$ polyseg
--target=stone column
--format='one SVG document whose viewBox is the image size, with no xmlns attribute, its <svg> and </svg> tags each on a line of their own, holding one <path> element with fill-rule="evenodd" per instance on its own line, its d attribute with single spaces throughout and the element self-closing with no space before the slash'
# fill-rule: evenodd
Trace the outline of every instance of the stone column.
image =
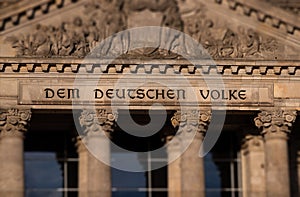
<svg viewBox="0 0 300 197">
<path fill-rule="evenodd" d="M 180 155 L 181 151 L 180 140 L 178 137 L 168 136 L 167 139 L 168 165 L 168 196 L 171 197 L 181 197 L 181 160 Z"/>
<path fill-rule="evenodd" d="M 263 138 L 258 135 L 254 135 L 248 134 L 244 137 L 241 152 L 242 168 L 243 184 L 243 196 L 248 197 L 266 197 L 265 173 L 265 166 L 264 145 Z"/>
<path fill-rule="evenodd" d="M 111 197 L 111 180 L 110 159 L 110 145 L 109 134 L 112 130 L 116 116 L 111 113 L 109 113 L 105 110 L 101 109 L 96 111 L 90 110 L 83 110 L 80 117 L 80 124 L 85 128 L 81 136 L 82 137 L 78 142 L 79 164 L 79 197 L 97 197 L 99 196 L 104 197 Z"/>
<path fill-rule="evenodd" d="M 31 112 L 28 110 L 11 109 L 6 111 L 0 111 L 0 168 L 0 196 L 11 197 L 24 197 L 24 177 L 23 144 L 24 132 L 26 132 L 28 127 L 28 123 L 31 117 Z"/>
<path fill-rule="evenodd" d="M 287 142 L 291 127 L 296 118 L 296 111 L 285 111 L 278 109 L 271 111 L 263 111 L 254 119 L 257 127 L 261 129 L 261 134 L 263 135 L 265 143 L 265 154 L 266 176 L 266 180 L 267 196 L 270 197 L 283 197 L 281 196 L 290 197 L 290 184 L 289 167 L 288 150 L 288 146 Z"/>
<path fill-rule="evenodd" d="M 176 112 L 172 119 L 172 123 L 174 127 L 179 127 L 176 135 L 180 135 L 181 143 L 181 153 L 182 151 L 181 160 L 181 191 L 182 197 L 205 197 L 205 183 L 204 168 L 203 159 L 199 155 L 200 148 L 209 123 L 210 121 L 211 115 L 210 111 L 191 110 L 184 112 Z"/>
</svg>

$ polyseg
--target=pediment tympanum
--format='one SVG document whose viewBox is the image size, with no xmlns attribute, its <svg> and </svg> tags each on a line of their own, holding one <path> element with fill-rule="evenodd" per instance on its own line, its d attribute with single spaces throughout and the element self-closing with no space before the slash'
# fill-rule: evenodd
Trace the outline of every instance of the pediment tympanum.
<svg viewBox="0 0 300 197">
<path fill-rule="evenodd" d="M 143 0 L 143 2 L 135 0 L 112 1 L 98 0 L 88 1 L 79 1 L 71 5 L 69 10 L 64 8 L 57 14 L 41 20 L 35 19 L 29 24 L 24 25 L 22 28 L 17 28 L 13 31 L 3 31 L 1 37 L 2 46 L 1 51 L 1 56 L 58 57 L 83 57 L 91 53 L 95 46 L 99 45 L 104 39 L 118 32 L 134 27 L 138 27 L 146 25 L 154 25 L 167 27 L 181 31 L 187 34 L 201 44 L 214 59 L 233 58 L 264 59 L 298 59 L 299 43 L 295 42 L 298 34 L 298 27 L 293 26 L 292 31 L 281 30 L 280 23 L 278 28 L 268 24 L 269 11 L 264 18 L 258 9 L 256 14 L 260 16 L 260 21 L 251 16 L 251 12 L 257 7 L 252 8 L 246 2 L 242 9 L 242 13 L 238 8 L 242 2 L 229 0 L 227 1 L 193 1 L 163 0 L 157 1 Z M 124 52 L 129 56 L 141 55 L 157 58 L 167 57 L 172 58 L 177 56 L 155 50 L 145 53 L 140 51 L 136 52 L 128 51 L 125 48 Z M 291 21 L 294 21 L 293 15 L 289 15 Z M 169 46 L 170 51 L 176 46 Z M 123 35 L 128 37 L 128 41 L 131 35 Z M 94 54 L 98 57 L 102 54 Z M 286 26 L 291 25 L 286 22 Z"/>
</svg>

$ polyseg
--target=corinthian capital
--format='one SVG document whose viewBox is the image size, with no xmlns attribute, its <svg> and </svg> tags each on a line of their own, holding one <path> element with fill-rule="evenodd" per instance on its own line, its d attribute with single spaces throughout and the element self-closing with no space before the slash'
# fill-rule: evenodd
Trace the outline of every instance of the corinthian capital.
<svg viewBox="0 0 300 197">
<path fill-rule="evenodd" d="M 117 117 L 117 114 L 114 114 L 104 109 L 100 109 L 94 110 L 84 109 L 82 112 L 80 118 L 79 116 L 80 125 L 85 128 L 83 134 L 85 135 L 89 132 L 95 132 L 100 131 L 111 132 L 113 131 L 114 123 Z"/>
<path fill-rule="evenodd" d="M 257 127 L 261 129 L 261 134 L 265 136 L 266 135 L 274 133 L 277 134 L 289 134 L 291 130 L 292 125 L 295 121 L 296 120 L 297 112 L 292 110 L 286 111 L 279 109 L 275 109 L 277 110 L 267 111 L 263 111 L 260 113 L 258 115 L 254 120 Z"/>
<path fill-rule="evenodd" d="M 173 127 L 180 127 L 189 132 L 192 132 L 190 131 L 195 130 L 200 133 L 205 134 L 206 132 L 211 119 L 211 111 L 209 110 L 189 110 L 185 111 L 179 111 L 175 112 L 173 118 L 172 116 L 171 120 Z"/>
<path fill-rule="evenodd" d="M 31 118 L 31 111 L 29 110 L 14 109 L 11 109 L 7 110 L 1 110 L 0 113 L 0 126 L 1 136 L 11 135 L 15 135 L 22 134 L 22 132 L 26 132 L 28 128 L 29 122 Z"/>
</svg>

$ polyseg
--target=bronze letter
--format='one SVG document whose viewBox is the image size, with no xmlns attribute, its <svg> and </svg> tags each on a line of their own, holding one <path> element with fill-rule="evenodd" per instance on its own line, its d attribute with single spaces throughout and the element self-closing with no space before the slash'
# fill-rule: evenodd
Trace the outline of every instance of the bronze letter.
<svg viewBox="0 0 300 197">
<path fill-rule="evenodd" d="M 79 89 L 75 88 L 76 89 L 67 89 L 68 93 L 68 99 L 73 98 L 75 98 L 75 92 L 76 94 L 76 98 L 79 98 Z"/>
<path fill-rule="evenodd" d="M 45 98 L 53 98 L 54 96 L 54 91 L 50 88 L 46 88 L 45 90 L 44 88 L 45 94 Z M 50 95 L 48 94 L 51 93 Z"/>
<path fill-rule="evenodd" d="M 57 90 L 57 96 L 60 98 L 65 98 L 65 89 L 61 88 Z"/>
<path fill-rule="evenodd" d="M 243 100 L 247 99 L 246 98 L 246 90 L 240 90 L 238 94 L 238 97 Z"/>
<path fill-rule="evenodd" d="M 95 94 L 95 99 L 101 99 L 103 96 L 103 91 L 100 89 L 96 89 L 94 90 Z M 100 95 L 97 94 L 100 93 Z"/>
<path fill-rule="evenodd" d="M 106 95 L 109 99 L 113 99 L 114 95 L 113 97 L 113 89 L 109 89 L 106 91 Z"/>
</svg>

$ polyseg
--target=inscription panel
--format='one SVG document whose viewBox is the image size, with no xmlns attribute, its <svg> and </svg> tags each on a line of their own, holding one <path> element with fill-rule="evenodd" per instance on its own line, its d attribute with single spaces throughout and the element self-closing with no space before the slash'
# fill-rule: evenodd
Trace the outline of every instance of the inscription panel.
<svg viewBox="0 0 300 197">
<path fill-rule="evenodd" d="M 91 85 L 79 85 L 75 87 L 71 84 L 55 85 L 49 85 L 49 83 L 39 84 L 24 83 L 20 82 L 19 87 L 19 104 L 24 105 L 60 105 L 83 104 L 107 105 L 111 105 L 111 104 L 123 106 L 129 105 L 138 106 L 151 105 L 154 103 L 160 103 L 167 106 L 182 105 L 250 105 L 258 106 L 259 105 L 273 105 L 273 87 L 271 84 L 262 86 L 253 84 L 253 85 L 226 84 L 222 87 L 216 85 L 216 87 L 212 86 L 208 87 L 204 84 L 196 87 L 178 87 L 174 88 L 164 87 L 119 87 L 117 88 L 112 85 L 95 86 Z"/>
</svg>

